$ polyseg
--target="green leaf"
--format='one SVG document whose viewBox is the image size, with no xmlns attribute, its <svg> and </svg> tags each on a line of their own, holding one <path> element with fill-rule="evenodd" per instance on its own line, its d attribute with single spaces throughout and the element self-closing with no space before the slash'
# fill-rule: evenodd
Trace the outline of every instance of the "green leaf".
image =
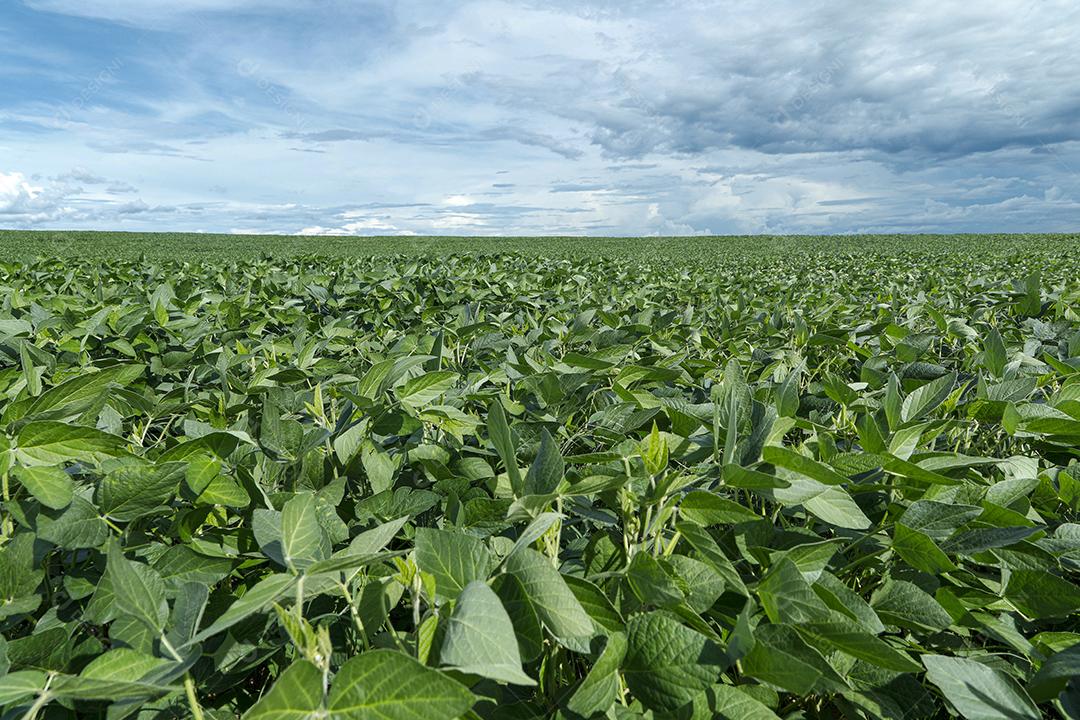
<svg viewBox="0 0 1080 720">
<path fill-rule="evenodd" d="M 178 544 L 170 547 L 150 565 L 161 577 L 169 591 L 178 591 L 185 583 L 199 583 L 209 587 L 226 577 L 235 564 L 234 559 L 204 556 L 187 546 Z"/>
<path fill-rule="evenodd" d="M 506 469 L 514 496 L 521 496 L 524 492 L 524 486 L 517 463 L 516 450 L 509 425 L 501 402 L 496 398 L 489 407 L 487 428 L 489 437 Z"/>
<path fill-rule="evenodd" d="M 783 558 L 776 564 L 759 584 L 757 590 L 762 606 L 773 623 L 783 623 L 796 624 L 814 620 L 823 620 L 829 617 L 829 609 L 815 592 L 794 563 L 787 558 Z"/>
<path fill-rule="evenodd" d="M 746 469 L 734 464 L 724 465 L 723 476 L 725 485 L 732 487 L 758 490 L 774 488 L 785 488 L 791 486 L 788 481 L 778 477 L 754 470 Z"/>
<path fill-rule="evenodd" d="M 937 686 L 959 713 L 968 720 L 998 720 L 1002 718 L 1039 720 L 1042 716 L 1032 700 L 1014 680 L 1000 671 L 970 659 L 937 655 L 923 655 L 922 660 L 927 670 L 927 680 Z"/>
<path fill-rule="evenodd" d="M 660 563 L 647 552 L 638 552 L 633 557 L 626 572 L 626 579 L 635 595 L 645 604 L 669 608 L 679 605 L 686 599 L 684 593 Z"/>
<path fill-rule="evenodd" d="M 1065 617 L 1080 610 L 1080 587 L 1046 570 L 1013 569 L 1009 574 L 1009 578 L 1003 593 L 1005 597 L 1027 617 L 1040 620 L 1057 617 Z"/>
<path fill-rule="evenodd" d="M 166 504 L 173 496 L 186 471 L 186 464 L 178 462 L 173 462 L 160 465 L 138 464 L 126 464 L 107 473 L 102 479 L 95 495 L 95 499 L 101 512 L 115 520 L 130 521 L 150 513 Z"/>
<path fill-rule="evenodd" d="M 819 486 L 821 489 L 817 493 L 802 501 L 804 508 L 824 522 L 843 528 L 862 530 L 870 527 L 872 523 L 866 516 L 846 491 L 839 487 Z"/>
<path fill-rule="evenodd" d="M 555 492 L 564 474 L 564 461 L 554 441 L 545 428 L 541 435 L 541 441 L 538 453 L 529 469 L 524 482 L 523 489 L 524 495 L 545 495 Z"/>
<path fill-rule="evenodd" d="M 780 720 L 778 716 L 764 704 L 737 688 L 727 685 L 715 685 L 708 690 L 708 706 L 714 717 L 726 720 Z"/>
<path fill-rule="evenodd" d="M 684 626 L 670 616 L 661 612 L 652 612 L 634 616 L 627 622 L 628 648 L 623 667 L 625 680 L 633 695 L 647 708 L 658 711 L 675 711 L 693 700 L 700 693 L 718 681 L 720 674 L 730 663 L 720 647 L 701 634 Z"/>
<path fill-rule="evenodd" d="M 951 373 L 921 385 L 904 398 L 901 408 L 901 419 L 903 423 L 910 423 L 918 420 L 927 415 L 943 403 L 952 391 L 957 381 L 957 373 Z"/>
<path fill-rule="evenodd" d="M 38 693 L 44 688 L 47 677 L 45 673 L 35 670 L 23 670 L 0 676 L 0 707 L 4 707 L 21 700 L 28 699 Z"/>
<path fill-rule="evenodd" d="M 489 551 L 482 541 L 476 537 L 459 532 L 429 528 L 418 528 L 415 537 L 416 561 L 419 568 L 435 577 L 437 595 L 444 600 L 454 600 L 469 583 L 478 580 L 486 580 L 491 569 L 492 559 Z"/>
<path fill-rule="evenodd" d="M 63 469 L 56 467 L 36 466 L 38 467 L 15 467 L 14 472 L 15 477 L 31 495 L 35 497 L 42 505 L 55 510 L 63 509 L 71 503 L 73 495 L 73 484 L 70 476 Z"/>
<path fill-rule="evenodd" d="M 42 421 L 26 424 L 19 432 L 17 438 L 17 456 L 23 465 L 44 465 L 53 466 L 72 461 L 99 463 L 109 458 L 126 454 L 124 439 L 89 427 L 72 425 L 53 421 Z"/>
<path fill-rule="evenodd" d="M 147 565 L 126 559 L 116 541 L 109 544 L 106 571 L 112 584 L 115 601 L 120 611 L 135 618 L 155 634 L 161 632 L 168 617 L 168 608 L 165 602 L 165 589 L 163 581 L 157 573 Z"/>
<path fill-rule="evenodd" d="M 646 470 L 651 475 L 656 476 L 661 474 L 667 467 L 669 459 L 669 449 L 666 441 L 659 432 L 656 423 L 654 422 L 650 433 L 646 439 L 639 443 L 639 452 Z"/>
<path fill-rule="evenodd" d="M 466 674 L 482 676 L 500 682 L 530 686 L 537 684 L 523 670 L 512 623 L 498 596 L 483 581 L 473 581 L 466 586 L 459 596 L 448 624 L 439 657 L 442 665 Z"/>
<path fill-rule="evenodd" d="M 400 388 L 394 392 L 401 403 L 411 408 L 416 409 L 424 407 L 432 403 L 452 387 L 459 377 L 458 373 L 451 371 L 436 371 L 429 372 L 409 380 Z"/>
<path fill-rule="evenodd" d="M 80 676 L 84 678 L 106 680 L 137 680 L 163 667 L 170 665 L 170 661 L 123 647 L 111 649 L 95 658 L 81 670 Z"/>
<path fill-rule="evenodd" d="M 315 720 L 323 715 L 323 681 L 322 672 L 313 664 L 305 660 L 298 660 L 282 673 L 271 689 L 262 696 L 243 716 L 243 720 Z"/>
<path fill-rule="evenodd" d="M 741 662 L 745 674 L 798 695 L 806 695 L 812 692 L 842 692 L 848 686 L 819 651 L 806 643 L 792 627 L 771 624 L 759 626 L 754 633 L 755 644 Z"/>
<path fill-rule="evenodd" d="M 728 525 L 744 522 L 756 522 L 764 518 L 738 503 L 708 491 L 694 490 L 685 496 L 679 506 L 680 515 L 689 521 L 707 527 L 722 524 Z"/>
<path fill-rule="evenodd" d="M 351 659 L 341 667 L 334 679 L 328 702 L 331 720 L 453 720 L 468 711 L 475 701 L 474 696 L 464 687 L 440 672 L 426 667 L 405 654 L 390 650 L 371 650 Z"/>
<path fill-rule="evenodd" d="M 28 349 L 29 341 L 19 342 L 19 350 L 21 366 L 26 383 L 27 391 L 31 396 L 36 396 L 40 395 L 42 389 L 41 378 L 41 370 L 35 367 L 33 360 Z"/>
<path fill-rule="evenodd" d="M 364 555 L 372 555 L 379 552 L 389 544 L 401 529 L 408 521 L 408 516 L 404 516 L 377 526 L 359 534 L 350 542 L 349 549 L 350 553 Z"/>
<path fill-rule="evenodd" d="M 873 609 L 884 622 L 915 630 L 927 632 L 937 632 L 952 625 L 952 618 L 933 597 L 911 582 L 890 579 L 883 588 L 874 593 L 871 602 Z"/>
<path fill-rule="evenodd" d="M 762 451 L 762 457 L 764 461 L 800 474 L 827 485 L 840 485 L 848 482 L 847 478 L 834 470 L 829 466 L 784 447 L 776 446 L 765 446 Z"/>
<path fill-rule="evenodd" d="M 73 550 L 99 547 L 109 538 L 109 531 L 94 505 L 79 495 L 75 495 L 69 505 L 61 511 L 47 510 L 38 513 L 35 519 L 36 531 L 39 538 L 63 548 Z"/>
<path fill-rule="evenodd" d="M 560 521 L 561 517 L 558 513 L 550 512 L 543 512 L 531 521 L 527 527 L 523 530 L 508 554 L 508 556 L 513 554 L 521 549 L 529 546 L 545 534 L 556 522 Z"/>
<path fill-rule="evenodd" d="M 393 488 L 394 476 L 398 469 L 400 462 L 367 439 L 361 445 L 361 462 L 363 466 L 373 493 L 378 493 Z"/>
<path fill-rule="evenodd" d="M 284 505 L 281 515 L 281 536 L 282 558 L 286 566 L 297 573 L 312 564 L 329 557 L 331 550 L 331 541 L 319 520 L 316 496 L 310 493 L 300 493 L 289 499 Z"/>
<path fill-rule="evenodd" d="M 897 524 L 894 529 L 893 543 L 892 547 L 909 565 L 918 570 L 934 575 L 954 571 L 956 567 L 944 552 L 926 535 L 918 531 L 908 528 L 902 524 Z"/>
<path fill-rule="evenodd" d="M 266 576 L 231 604 L 212 624 L 195 635 L 188 644 L 199 642 L 233 626 L 251 615 L 269 610 L 275 602 L 284 597 L 293 589 L 297 581 L 296 576 L 281 573 Z"/>
<path fill-rule="evenodd" d="M 567 702 L 567 709 L 582 716 L 587 717 L 606 712 L 616 702 L 620 688 L 618 672 L 624 660 L 628 647 L 626 635 L 622 633 L 613 633 L 608 635 L 603 651 L 592 666 L 584 679 Z"/>
<path fill-rule="evenodd" d="M 141 364 L 117 365 L 94 372 L 81 374 L 54 387 L 43 393 L 28 410 L 26 417 L 44 419 L 58 419 L 72 417 L 87 409 L 104 393 L 113 387 L 122 387 L 130 384 L 145 372 L 146 366 Z"/>
<path fill-rule="evenodd" d="M 521 585 L 525 597 L 542 623 L 562 645 L 577 652 L 586 653 L 589 649 L 589 640 L 594 634 L 593 623 L 558 571 L 544 555 L 526 547 L 506 560 L 506 571 L 513 575 Z"/>
<path fill-rule="evenodd" d="M 1080 644 L 1076 644 L 1053 655 L 1042 664 L 1038 671 L 1026 686 L 1027 691 L 1035 702 L 1046 702 L 1057 697 L 1065 690 L 1068 683 L 1080 677 Z"/>
<path fill-rule="evenodd" d="M 991 327 L 987 334 L 983 344 L 983 364 L 992 375 L 998 378 L 1002 377 L 1007 361 L 1007 351 L 1003 342 L 1001 336 L 996 328 Z"/>
<path fill-rule="evenodd" d="M 799 397 L 801 368 L 795 367 L 785 378 L 776 391 L 775 402 L 777 413 L 780 417 L 795 417 L 798 411 L 800 402 Z"/>
<path fill-rule="evenodd" d="M 725 554 L 707 530 L 699 526 L 685 522 L 677 522 L 676 529 L 698 554 L 700 559 L 713 569 L 723 580 L 727 588 L 745 595 L 750 595 L 741 577 L 729 558 Z"/>
<path fill-rule="evenodd" d="M 827 619 L 817 619 L 795 625 L 795 629 L 814 647 L 830 646 L 862 661 L 896 672 L 918 672 L 921 666 L 904 653 L 894 648 L 883 640 L 869 633 L 860 625 L 845 615 L 831 610 Z"/>
</svg>

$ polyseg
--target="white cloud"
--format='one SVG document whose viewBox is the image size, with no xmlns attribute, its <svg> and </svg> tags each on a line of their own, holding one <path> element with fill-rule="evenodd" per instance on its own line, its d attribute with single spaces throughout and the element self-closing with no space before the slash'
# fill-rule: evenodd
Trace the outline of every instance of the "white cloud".
<svg viewBox="0 0 1080 720">
<path fill-rule="evenodd" d="M 0 212 L 7 213 L 13 213 L 30 205 L 41 195 L 43 188 L 30 184 L 22 174 L 17 172 L 5 173 L 0 170 Z"/>
<path fill-rule="evenodd" d="M 197 0 L 173 4 L 125 0 L 28 0 L 28 7 L 85 19 L 83 43 L 58 33 L 23 51 L 19 73 L 33 79 L 0 101 L 0 138 L 6 163 L 27 175 L 0 187 L 0 222 L 11 225 L 183 230 L 193 228 L 348 234 L 438 233 L 573 234 L 853 231 L 864 229 L 1071 230 L 1075 227 L 1080 161 L 1080 127 L 1073 120 L 1080 105 L 1080 5 L 1062 0 L 993 0 L 973 6 L 917 0 L 867 9 L 864 4 L 755 0 L 739 5 L 714 2 L 514 2 L 507 0 L 327 3 L 310 0 Z M 94 81 L 96 68 L 108 69 L 107 83 Z"/>
</svg>

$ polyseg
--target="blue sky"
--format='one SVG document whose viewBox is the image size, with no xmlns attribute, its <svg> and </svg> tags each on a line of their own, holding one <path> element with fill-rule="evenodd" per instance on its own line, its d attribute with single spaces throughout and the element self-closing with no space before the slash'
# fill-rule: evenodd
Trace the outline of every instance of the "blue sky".
<svg viewBox="0 0 1080 720">
<path fill-rule="evenodd" d="M 335 0 L 5 0 L 0 6 L 0 227 L 354 234 L 597 234 L 612 235 L 867 232 L 1080 231 L 1080 5 L 1073 0 L 924 1 L 616 2 L 378 2 Z"/>
</svg>

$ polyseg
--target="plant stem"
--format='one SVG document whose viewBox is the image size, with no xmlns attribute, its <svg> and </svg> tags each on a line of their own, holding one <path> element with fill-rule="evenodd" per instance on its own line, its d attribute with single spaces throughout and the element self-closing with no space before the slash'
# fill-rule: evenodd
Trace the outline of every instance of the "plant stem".
<svg viewBox="0 0 1080 720">
<path fill-rule="evenodd" d="M 188 702 L 192 715 L 195 720 L 204 720 L 204 715 L 198 701 L 194 683 L 190 673 L 185 673 L 184 680 L 184 686 Z"/>
<path fill-rule="evenodd" d="M 55 673 L 50 672 L 42 689 L 34 703 L 23 716 L 21 720 L 35 720 L 39 712 L 47 703 L 51 701 L 52 697 L 48 690 L 55 676 Z"/>
</svg>

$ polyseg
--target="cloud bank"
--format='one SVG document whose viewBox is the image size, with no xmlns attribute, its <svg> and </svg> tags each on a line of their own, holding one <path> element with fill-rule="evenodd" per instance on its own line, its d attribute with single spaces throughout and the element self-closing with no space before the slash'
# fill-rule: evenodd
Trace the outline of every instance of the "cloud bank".
<svg viewBox="0 0 1080 720">
<path fill-rule="evenodd" d="M 1080 6 L 1065 0 L 883 3 L 833 2 L 428 2 L 206 0 L 169 4 L 122 0 L 20 0 L 0 10 L 0 226 L 350 234 L 690 234 L 838 232 L 1076 231 L 1080 216 Z"/>
</svg>

